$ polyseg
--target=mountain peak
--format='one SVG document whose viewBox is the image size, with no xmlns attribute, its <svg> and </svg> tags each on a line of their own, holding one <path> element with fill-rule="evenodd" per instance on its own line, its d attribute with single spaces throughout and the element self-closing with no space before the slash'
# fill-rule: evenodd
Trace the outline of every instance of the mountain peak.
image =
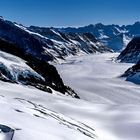
<svg viewBox="0 0 140 140">
<path fill-rule="evenodd" d="M 133 24 L 135 25 L 140 25 L 140 21 L 138 21 Z"/>
<path fill-rule="evenodd" d="M 0 16 L 0 20 L 4 20 L 3 16 Z"/>
<path fill-rule="evenodd" d="M 105 25 L 101 23 L 100 23 L 95 24 L 96 27 L 101 27 Z"/>
</svg>

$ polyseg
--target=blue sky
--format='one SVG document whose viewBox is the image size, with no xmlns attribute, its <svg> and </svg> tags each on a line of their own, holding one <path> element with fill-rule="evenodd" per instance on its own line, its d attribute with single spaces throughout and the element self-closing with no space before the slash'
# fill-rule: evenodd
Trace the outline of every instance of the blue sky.
<svg viewBox="0 0 140 140">
<path fill-rule="evenodd" d="M 118 24 L 131 24 L 135 22 L 140 20 L 140 0 L 4 0 L 0 2 L 0 15 L 9 20 L 15 21 L 19 23 L 21 23 L 28 26 L 30 25 L 47 26 L 55 26 L 59 27 L 66 26 L 81 26 L 101 22 L 105 24 L 113 24 L 111 23 Z"/>
</svg>

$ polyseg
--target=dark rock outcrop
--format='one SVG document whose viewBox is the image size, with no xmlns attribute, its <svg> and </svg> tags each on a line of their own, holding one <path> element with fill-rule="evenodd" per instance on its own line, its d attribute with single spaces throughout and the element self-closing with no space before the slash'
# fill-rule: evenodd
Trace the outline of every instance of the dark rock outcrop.
<svg viewBox="0 0 140 140">
<path fill-rule="evenodd" d="M 40 58 L 40 59 L 28 54 L 22 50 L 23 49 L 19 47 L 14 44 L 8 42 L 4 40 L 0 39 L 0 50 L 14 55 L 19 57 L 26 61 L 26 64 L 31 67 L 31 68 L 45 79 L 45 80 L 36 76 L 30 72 L 27 72 L 26 76 L 25 77 L 23 73 L 18 74 L 18 81 L 14 80 L 10 72 L 4 64 L 0 63 L 0 79 L 7 82 L 13 82 L 17 83 L 19 82 L 26 85 L 30 85 L 35 87 L 41 90 L 46 91 L 52 93 L 52 90 L 49 88 L 51 88 L 64 94 L 69 93 L 71 96 L 76 97 L 78 98 L 77 94 L 70 88 L 69 88 L 66 86 L 64 84 L 58 72 L 54 66 L 50 64 L 46 61 Z"/>
<path fill-rule="evenodd" d="M 14 135 L 14 129 L 11 128 L 5 125 L 1 125 L 0 123 L 0 138 L 3 140 L 12 140 Z"/>
<path fill-rule="evenodd" d="M 138 72 L 140 72 L 140 59 L 137 64 L 134 65 L 126 71 L 123 75 L 124 77 L 127 76 L 131 76 L 137 73 Z"/>
<path fill-rule="evenodd" d="M 127 46 L 121 53 L 118 57 L 118 61 L 119 60 L 122 62 L 126 62 L 137 63 L 140 59 L 140 37 L 137 37 L 133 38 Z"/>
<path fill-rule="evenodd" d="M 63 56 L 71 54 L 75 55 L 81 51 L 84 53 L 88 53 L 86 54 L 100 52 L 100 53 L 107 52 L 112 52 L 112 50 L 107 47 L 98 40 L 97 39 L 94 35 L 88 32 L 81 33 L 75 32 L 77 33 L 71 32 L 67 33 L 59 31 L 60 30 L 56 30 L 53 28 L 48 28 L 32 26 L 27 29 L 30 30 L 30 31 L 38 33 L 48 38 L 48 39 L 52 39 L 58 42 L 52 42 L 52 40 L 48 42 L 50 46 L 51 45 L 54 46 L 54 49 L 56 45 L 61 51 L 58 52 Z"/>
<path fill-rule="evenodd" d="M 133 66 L 126 71 L 125 72 L 122 76 L 123 77 L 125 77 L 127 81 L 130 81 L 136 84 L 140 84 L 140 61 L 139 59 L 138 63 Z"/>
</svg>

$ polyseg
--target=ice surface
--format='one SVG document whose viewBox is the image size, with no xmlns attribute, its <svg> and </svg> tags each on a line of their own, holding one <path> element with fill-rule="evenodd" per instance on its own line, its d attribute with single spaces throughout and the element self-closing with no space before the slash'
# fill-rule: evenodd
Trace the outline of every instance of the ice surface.
<svg viewBox="0 0 140 140">
<path fill-rule="evenodd" d="M 115 57 L 119 54 L 98 54 L 96 55 L 90 55 L 75 57 L 71 57 L 67 58 L 67 63 L 62 64 L 57 66 L 65 82 L 73 87 L 78 93 L 82 99 L 75 99 L 68 97 L 55 95 L 40 91 L 32 87 L 30 87 L 2 82 L 0 82 L 0 123 L 8 126 L 16 130 L 15 132 L 13 140 L 82 140 L 90 140 L 94 139 L 99 140 L 139 140 L 140 136 L 140 87 L 137 85 L 130 82 L 125 81 L 125 79 L 117 78 L 133 64 L 119 63 L 115 63 Z"/>
<path fill-rule="evenodd" d="M 67 63 L 60 65 L 56 65 L 63 78 L 65 82 L 75 89 L 75 90 L 83 100 L 93 103 L 92 109 L 94 108 L 94 110 L 90 110 L 91 116 L 90 114 L 90 119 L 85 119 L 93 123 L 94 122 L 93 126 L 99 135 L 100 139 L 107 140 L 138 140 L 140 136 L 139 133 L 139 125 L 140 121 L 139 121 L 138 117 L 140 113 L 140 89 L 139 85 L 126 81 L 122 78 L 119 78 L 121 74 L 123 74 L 127 69 L 134 64 L 119 63 L 115 62 L 115 58 L 119 55 L 114 53 L 114 54 L 91 55 L 78 57 L 71 57 L 67 58 Z M 137 80 L 140 79 L 137 75 Z M 92 121 L 89 120 L 92 118 Z"/>
</svg>

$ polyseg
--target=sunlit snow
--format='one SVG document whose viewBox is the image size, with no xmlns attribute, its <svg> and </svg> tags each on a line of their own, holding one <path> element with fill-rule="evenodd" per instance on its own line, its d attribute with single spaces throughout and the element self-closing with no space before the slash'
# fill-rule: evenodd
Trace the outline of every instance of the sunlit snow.
<svg viewBox="0 0 140 140">
<path fill-rule="evenodd" d="M 29 86 L 29 87 L 10 83 L 0 82 L 0 124 L 6 125 L 15 130 L 13 140 L 83 140 L 90 140 L 94 139 L 99 140 L 139 140 L 140 136 L 140 87 L 137 85 L 130 82 L 124 81 L 126 80 L 118 77 L 125 72 L 132 64 L 120 63 L 115 62 L 115 58 L 118 54 L 109 53 L 111 54 L 105 54 L 87 55 L 75 57 L 68 57 L 66 63 L 56 65 L 64 80 L 66 84 L 68 84 L 75 89 L 75 90 L 82 99 L 76 99 L 69 97 L 61 96 L 50 94 L 46 92 L 41 91 Z"/>
</svg>

